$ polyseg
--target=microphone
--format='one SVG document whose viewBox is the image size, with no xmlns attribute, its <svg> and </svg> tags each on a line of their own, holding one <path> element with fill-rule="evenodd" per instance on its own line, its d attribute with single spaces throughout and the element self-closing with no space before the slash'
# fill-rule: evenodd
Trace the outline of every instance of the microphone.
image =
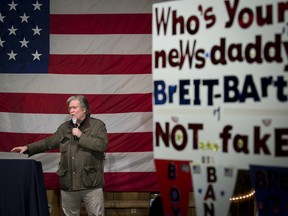
<svg viewBox="0 0 288 216">
<path fill-rule="evenodd" d="M 77 128 L 77 119 L 74 117 L 72 118 L 73 128 Z M 74 134 L 74 140 L 77 140 L 77 138 Z"/>
<path fill-rule="evenodd" d="M 73 128 L 77 128 L 77 119 L 74 117 L 72 118 Z"/>
</svg>

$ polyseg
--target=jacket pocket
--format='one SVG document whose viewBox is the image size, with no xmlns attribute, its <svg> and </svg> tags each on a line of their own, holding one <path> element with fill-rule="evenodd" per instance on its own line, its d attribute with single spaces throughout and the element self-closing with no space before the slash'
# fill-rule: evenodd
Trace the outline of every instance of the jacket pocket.
<svg viewBox="0 0 288 216">
<path fill-rule="evenodd" d="M 64 142 L 65 141 L 61 142 L 60 147 L 60 152 L 63 153 L 67 152 L 68 151 L 69 143 L 67 141 L 67 140 Z"/>
<path fill-rule="evenodd" d="M 68 173 L 68 170 L 66 169 L 58 169 L 56 173 L 60 178 L 60 188 L 63 190 L 67 190 L 69 189 L 70 181 L 71 183 L 70 176 Z"/>
<path fill-rule="evenodd" d="M 103 187 L 103 175 L 100 170 L 99 167 L 89 166 L 85 166 L 87 167 L 84 167 L 82 175 L 83 185 L 88 188 Z"/>
</svg>

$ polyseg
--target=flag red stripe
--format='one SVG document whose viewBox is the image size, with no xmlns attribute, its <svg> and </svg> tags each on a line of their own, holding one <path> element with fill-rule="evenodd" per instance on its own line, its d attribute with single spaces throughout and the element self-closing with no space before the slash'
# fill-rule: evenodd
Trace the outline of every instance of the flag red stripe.
<svg viewBox="0 0 288 216">
<path fill-rule="evenodd" d="M 68 114 L 67 106 L 65 102 L 71 95 L 63 94 L 49 94 L 27 93 L 1 93 L 0 102 L 0 112 L 28 113 L 63 114 Z M 116 113 L 139 112 L 152 112 L 152 93 L 148 93 L 146 94 L 132 94 L 90 95 L 85 95 L 89 102 L 90 108 L 91 113 L 103 114 L 104 113 Z"/>
<path fill-rule="evenodd" d="M 118 133 L 108 134 L 109 142 L 109 146 L 106 152 L 145 152 L 153 150 L 152 141 L 152 132 L 145 132 L 141 133 Z M 8 133 L 0 132 L 0 137 L 1 137 L 0 141 L 1 151 L 5 151 L 9 152 L 13 147 L 18 146 L 25 145 L 47 137 L 52 134 L 34 134 L 12 133 Z M 54 152 L 58 152 L 58 150 L 54 150 Z"/>
<path fill-rule="evenodd" d="M 151 191 L 149 192 L 159 191 L 159 187 L 157 183 L 157 177 L 155 173 L 156 172 L 119 172 L 115 173 L 105 173 L 104 175 L 105 183 L 104 190 L 107 191 L 132 191 L 130 192 Z"/>
<path fill-rule="evenodd" d="M 0 132 L 1 139 L 0 140 L 1 151 L 8 152 L 14 147 L 19 146 L 25 145 L 47 137 L 51 135 L 52 134 L 30 134 L 18 133 L 14 133 Z"/>
<path fill-rule="evenodd" d="M 49 57 L 49 73 L 58 74 L 113 74 L 151 74 L 151 55 L 57 55 L 51 54 Z"/>
<path fill-rule="evenodd" d="M 68 14 L 63 14 L 59 15 L 53 14 L 50 17 L 50 34 L 151 34 L 152 30 L 151 26 L 152 20 L 152 14 L 78 14 L 74 15 Z"/>
<path fill-rule="evenodd" d="M 119 172 L 115 173 L 105 173 L 104 176 L 105 182 L 104 191 L 123 191 L 132 192 L 139 191 L 137 192 L 146 191 L 155 192 L 159 191 L 159 187 L 157 183 L 157 177 L 154 172 Z M 58 189 L 60 188 L 59 183 L 59 178 L 57 174 L 53 173 L 44 173 L 44 180 L 46 189 Z"/>
<path fill-rule="evenodd" d="M 141 133 L 118 133 L 108 134 L 109 142 L 109 146 L 107 152 L 140 152 L 153 151 L 153 147 L 152 145 L 153 141 L 153 137 L 152 132 L 143 132 Z"/>
</svg>

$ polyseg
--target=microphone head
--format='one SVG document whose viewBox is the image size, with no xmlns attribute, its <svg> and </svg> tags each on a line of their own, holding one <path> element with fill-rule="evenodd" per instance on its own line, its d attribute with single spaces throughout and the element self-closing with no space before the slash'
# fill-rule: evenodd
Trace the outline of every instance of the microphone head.
<svg viewBox="0 0 288 216">
<path fill-rule="evenodd" d="M 77 118 L 73 117 L 72 120 L 72 122 L 75 126 L 77 122 Z"/>
</svg>

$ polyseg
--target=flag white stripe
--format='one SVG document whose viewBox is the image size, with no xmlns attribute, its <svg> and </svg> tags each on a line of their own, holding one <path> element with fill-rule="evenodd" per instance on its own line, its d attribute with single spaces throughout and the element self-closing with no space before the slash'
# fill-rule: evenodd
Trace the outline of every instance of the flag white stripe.
<svg viewBox="0 0 288 216">
<path fill-rule="evenodd" d="M 107 172 L 155 172 L 154 162 L 153 157 L 153 152 L 129 152 L 121 153 L 123 152 L 119 153 L 107 153 L 106 155 L 104 171 Z"/>
<path fill-rule="evenodd" d="M 52 0 L 50 4 L 50 13 L 53 14 L 121 14 L 126 13 L 124 14 L 135 13 L 152 13 L 152 7 L 153 3 L 166 1 L 168 0 L 157 0 L 159 1 L 148 0 L 142 1 L 144 0 L 107 0 L 103 1 L 93 0 L 81 0 L 83 1 L 75 0 Z"/>
<path fill-rule="evenodd" d="M 75 54 L 111 54 L 117 54 L 121 55 L 130 54 L 151 54 L 151 43 L 152 39 L 150 34 L 129 34 L 97 35 L 74 35 L 50 34 L 50 54 L 59 54 L 63 55 L 68 54 L 70 55 Z"/>
<path fill-rule="evenodd" d="M 25 133 L 34 133 L 49 134 L 54 133 L 61 123 L 70 119 L 70 116 L 67 114 L 38 114 L 16 113 L 0 112 L 0 132 Z M 140 132 L 152 132 L 152 112 L 138 112 L 136 113 L 131 113 L 109 114 L 100 114 L 92 115 L 92 117 L 95 117 L 105 122 L 107 129 L 108 133 L 117 133 Z"/>
<path fill-rule="evenodd" d="M 145 93 L 152 93 L 152 78 L 151 74 L 127 75 L 59 75 L 43 74 L 39 75 L 35 74 L 0 74 L 0 92 L 21 93 L 36 93 L 74 94 L 122 94 Z"/>
<path fill-rule="evenodd" d="M 122 153 L 106 153 L 104 164 L 104 173 L 119 172 L 155 172 L 155 169 L 153 157 L 153 152 L 128 152 Z M 42 153 L 34 155 L 28 159 L 39 160 L 42 164 L 43 170 L 46 173 L 54 173 L 57 171 L 60 158 L 60 153 L 51 153 Z M 9 153 L 5 152 L 0 152 L 0 159 L 13 159 L 18 158 L 24 159 L 29 157 L 24 154 Z"/>
<path fill-rule="evenodd" d="M 104 162 L 104 173 L 119 172 L 155 172 L 153 157 L 153 152 L 139 152 L 133 153 L 127 152 L 125 153 L 107 153 L 106 158 Z M 60 158 L 60 153 L 43 153 L 32 156 L 31 158 L 41 162 L 43 166 L 43 171 L 46 173 L 52 173 L 57 171 Z"/>
</svg>

